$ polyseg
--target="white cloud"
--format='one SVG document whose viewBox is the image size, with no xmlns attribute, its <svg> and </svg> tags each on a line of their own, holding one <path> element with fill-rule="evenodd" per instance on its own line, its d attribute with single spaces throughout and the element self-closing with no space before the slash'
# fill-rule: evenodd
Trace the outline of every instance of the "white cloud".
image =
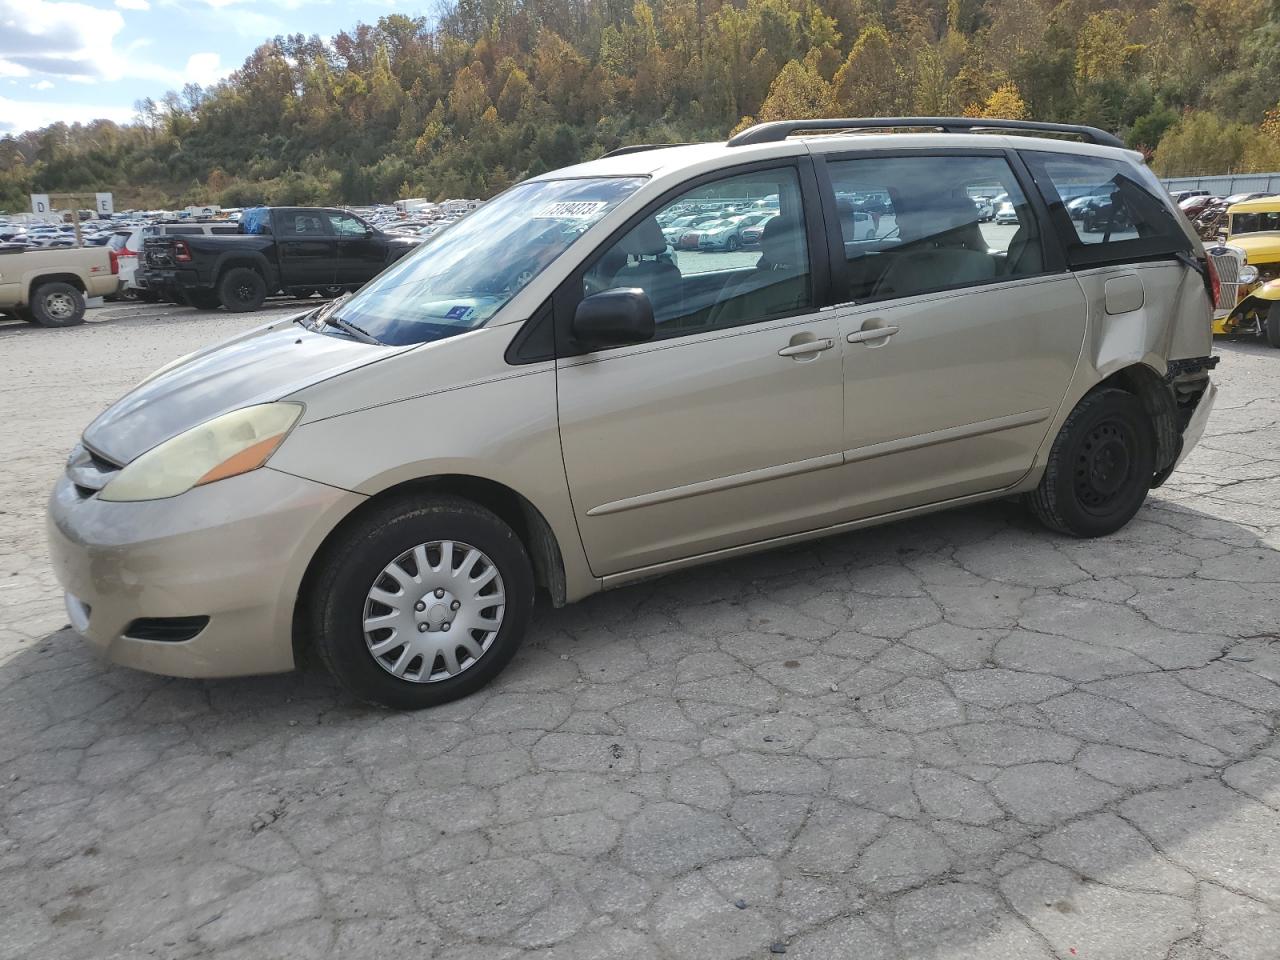
<svg viewBox="0 0 1280 960">
<path fill-rule="evenodd" d="M 150 9 L 150 5 L 149 0 L 115 0 L 115 6 L 120 9 L 124 10 L 139 11 L 146 11 Z"/>
<path fill-rule="evenodd" d="M 83 79 L 112 79 L 119 75 L 119 69 L 113 62 L 112 42 L 124 26 L 123 16 L 115 10 L 107 10 L 76 2 L 52 2 L 48 0 L 0 0 L 0 72 L 11 75 L 41 74 Z"/>
<path fill-rule="evenodd" d="M 215 52 L 202 52 L 190 56 L 182 73 L 182 83 L 193 82 L 205 86 L 209 86 L 221 80 L 231 72 L 232 68 L 223 66 L 219 54 Z"/>
<path fill-rule="evenodd" d="M 55 86 L 53 83 L 47 80 L 40 80 L 39 82 L 31 84 L 31 89 L 38 90 L 44 90 L 51 89 Z"/>
<path fill-rule="evenodd" d="M 198 53 L 189 57 L 183 70 L 167 67 L 145 60 L 136 53 L 150 42 L 141 37 L 119 50 L 114 46 L 125 22 L 119 11 L 96 8 L 73 0 L 0 0 L 0 77 L 50 77 L 88 84 L 131 78 L 151 81 L 159 86 L 177 89 L 189 81 L 209 85 L 225 77 L 231 69 L 223 66 L 217 53 Z M 116 0 L 122 6 L 147 0 Z"/>
<path fill-rule="evenodd" d="M 0 134 L 21 132 L 40 128 L 57 121 L 86 123 L 96 119 L 109 119 L 121 123 L 129 121 L 133 113 L 132 108 L 78 103 L 25 101 L 0 97 Z"/>
</svg>

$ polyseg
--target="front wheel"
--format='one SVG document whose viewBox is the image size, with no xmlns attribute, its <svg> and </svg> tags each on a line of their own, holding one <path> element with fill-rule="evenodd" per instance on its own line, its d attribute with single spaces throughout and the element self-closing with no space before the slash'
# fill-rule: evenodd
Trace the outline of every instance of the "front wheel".
<svg viewBox="0 0 1280 960">
<path fill-rule="evenodd" d="M 1269 307 L 1265 323 L 1265 333 L 1267 341 L 1272 347 L 1280 348 L 1280 309 L 1274 301 Z"/>
<path fill-rule="evenodd" d="M 308 596 L 310 632 L 322 661 L 342 685 L 358 698 L 396 709 L 417 709 L 441 704 L 476 691 L 493 679 L 513 656 L 525 631 L 533 607 L 533 576 L 526 550 L 511 528 L 490 511 L 462 498 L 442 497 L 422 501 L 398 500 L 365 517 L 327 550 Z"/>
<path fill-rule="evenodd" d="M 1039 520 L 1053 530 L 1085 538 L 1104 536 L 1120 529 L 1135 515 L 1148 494 L 1155 468 L 1155 443 L 1150 421 L 1138 397 L 1123 390 L 1108 388 L 1087 395 L 1068 416 L 1052 447 L 1041 483 L 1028 497 L 1030 507 Z"/>
</svg>

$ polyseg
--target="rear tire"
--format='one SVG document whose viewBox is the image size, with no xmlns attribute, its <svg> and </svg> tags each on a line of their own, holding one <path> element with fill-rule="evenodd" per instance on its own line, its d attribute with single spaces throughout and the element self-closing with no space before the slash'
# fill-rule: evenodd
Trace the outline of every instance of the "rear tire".
<svg viewBox="0 0 1280 960">
<path fill-rule="evenodd" d="M 1268 314 L 1265 320 L 1265 333 L 1268 344 L 1275 348 L 1280 348 L 1280 306 L 1277 306 L 1277 302 L 1273 302 L 1268 309 Z"/>
<path fill-rule="evenodd" d="M 1137 513 L 1149 491 L 1155 468 L 1155 440 L 1149 419 L 1138 397 L 1123 390 L 1107 388 L 1086 395 L 1067 418 L 1053 444 L 1041 483 L 1027 498 L 1032 511 L 1049 529 L 1083 538 L 1101 537 L 1119 530 Z"/>
<path fill-rule="evenodd" d="M 334 299 L 346 292 L 346 287 L 341 285 L 331 285 L 318 288 L 322 298 L 327 299 Z"/>
<path fill-rule="evenodd" d="M 258 310 L 264 301 L 267 293 L 265 280 L 255 270 L 245 267 L 233 267 L 224 274 L 217 288 L 220 301 L 229 312 L 252 312 Z"/>
<path fill-rule="evenodd" d="M 419 709 L 449 702 L 480 689 L 504 669 L 521 642 L 533 607 L 533 575 L 526 549 L 510 527 L 490 511 L 462 498 L 440 497 L 424 500 L 398 499 L 363 517 L 325 551 L 307 598 L 307 620 L 318 656 L 342 686 L 358 698 L 395 709 Z M 467 585 L 489 575 L 491 565 L 498 573 L 477 588 Z M 495 632 L 473 627 L 479 621 L 498 624 Z M 396 605 L 379 603 L 374 592 Z M 447 562 L 442 544 L 451 544 Z M 370 627 L 380 619 L 388 626 Z M 501 596 L 501 604 L 487 602 Z"/>
<path fill-rule="evenodd" d="M 41 284 L 34 289 L 29 307 L 34 322 L 42 326 L 51 327 L 69 327 L 83 322 L 86 306 L 83 294 L 76 287 L 64 282 L 52 281 Z"/>
<path fill-rule="evenodd" d="M 299 288 L 289 291 L 289 294 L 294 297 L 300 299 L 307 299 L 312 297 L 317 292 L 315 288 Z"/>
</svg>

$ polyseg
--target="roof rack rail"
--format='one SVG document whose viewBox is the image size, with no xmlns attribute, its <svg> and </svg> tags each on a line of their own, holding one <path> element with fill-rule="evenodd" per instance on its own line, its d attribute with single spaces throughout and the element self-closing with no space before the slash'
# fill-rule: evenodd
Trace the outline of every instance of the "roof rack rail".
<svg viewBox="0 0 1280 960">
<path fill-rule="evenodd" d="M 607 152 L 602 155 L 600 159 L 624 155 L 658 149 L 688 145 L 683 143 L 658 143 L 654 144 L 636 144 L 623 146 Z"/>
<path fill-rule="evenodd" d="M 1116 135 L 1092 126 L 1019 120 L 953 117 L 891 117 L 887 118 L 842 118 L 775 121 L 755 125 L 730 138 L 727 145 L 731 147 L 783 141 L 793 134 L 806 131 L 833 131 L 914 127 L 933 128 L 941 132 L 954 133 L 1001 130 L 1069 134 L 1095 144 L 1122 148 L 1126 145 Z"/>
</svg>

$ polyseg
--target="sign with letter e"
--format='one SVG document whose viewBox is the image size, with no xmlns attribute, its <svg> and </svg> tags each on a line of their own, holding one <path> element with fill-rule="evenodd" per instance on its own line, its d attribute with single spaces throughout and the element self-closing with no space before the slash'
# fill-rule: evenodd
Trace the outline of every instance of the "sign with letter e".
<svg viewBox="0 0 1280 960">
<path fill-rule="evenodd" d="M 113 214 L 113 197 L 112 193 L 96 193 L 96 211 L 99 216 L 109 216 Z"/>
</svg>

